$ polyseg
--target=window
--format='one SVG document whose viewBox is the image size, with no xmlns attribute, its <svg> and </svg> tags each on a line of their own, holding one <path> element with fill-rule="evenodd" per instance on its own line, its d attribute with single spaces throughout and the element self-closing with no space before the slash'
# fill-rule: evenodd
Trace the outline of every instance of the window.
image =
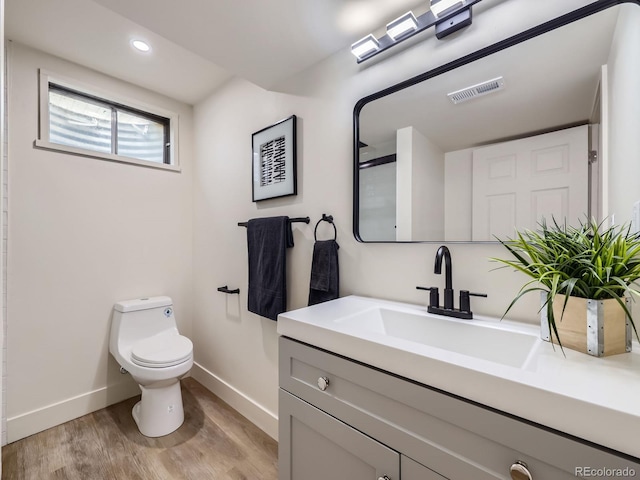
<svg viewBox="0 0 640 480">
<path fill-rule="evenodd" d="M 168 152 L 169 143 L 168 139 L 169 119 L 134 110 L 105 100 L 92 97 L 49 82 L 49 141 L 53 143 L 138 159 L 152 162 L 170 164 Z"/>
<path fill-rule="evenodd" d="M 178 170 L 172 154 L 172 116 L 152 113 L 146 109 L 99 95 L 95 95 L 83 89 L 70 87 L 69 82 L 58 82 L 41 72 L 40 138 L 36 142 L 37 147 L 117 161 Z"/>
</svg>

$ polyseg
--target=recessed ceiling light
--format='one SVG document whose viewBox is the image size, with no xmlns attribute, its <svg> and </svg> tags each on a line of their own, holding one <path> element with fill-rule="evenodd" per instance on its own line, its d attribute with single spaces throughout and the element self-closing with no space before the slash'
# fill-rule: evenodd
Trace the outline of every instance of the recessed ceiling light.
<svg viewBox="0 0 640 480">
<path fill-rule="evenodd" d="M 132 40 L 131 45 L 136 49 L 142 52 L 146 52 L 150 51 L 151 48 L 148 43 L 145 42 L 141 40 Z"/>
</svg>

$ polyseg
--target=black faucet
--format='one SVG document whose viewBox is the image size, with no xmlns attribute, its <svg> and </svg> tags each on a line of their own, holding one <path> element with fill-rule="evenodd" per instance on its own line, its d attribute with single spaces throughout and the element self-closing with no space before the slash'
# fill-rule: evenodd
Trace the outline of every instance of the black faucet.
<svg viewBox="0 0 640 480">
<path fill-rule="evenodd" d="M 451 257 L 449 249 L 445 246 L 440 246 L 436 252 L 434 270 L 434 274 L 441 274 L 443 257 L 445 264 L 445 279 L 444 302 L 444 309 L 453 309 L 453 295 L 454 293 L 452 285 L 452 274 Z"/>
<path fill-rule="evenodd" d="M 459 309 L 454 308 L 453 303 L 454 290 L 452 284 L 452 263 L 450 251 L 446 246 L 439 246 L 435 257 L 434 274 L 441 274 L 443 258 L 445 265 L 445 276 L 444 305 L 440 308 L 439 301 L 439 293 L 437 287 L 416 287 L 417 289 L 430 291 L 430 299 L 428 307 L 428 312 L 438 314 L 464 319 L 473 319 L 473 314 L 470 308 L 470 296 L 488 297 L 486 294 L 472 293 L 467 290 L 461 290 L 460 293 Z"/>
</svg>

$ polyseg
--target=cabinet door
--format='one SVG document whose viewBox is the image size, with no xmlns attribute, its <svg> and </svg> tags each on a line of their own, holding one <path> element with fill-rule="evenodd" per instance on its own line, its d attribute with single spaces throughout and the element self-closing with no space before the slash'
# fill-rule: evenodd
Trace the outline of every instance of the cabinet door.
<svg viewBox="0 0 640 480">
<path fill-rule="evenodd" d="M 387 477 L 391 480 L 399 480 L 400 458 L 399 454 L 311 405 L 281 389 L 279 393 L 279 480 L 360 480 L 375 480 Z"/>
<path fill-rule="evenodd" d="M 402 455 L 401 458 L 401 470 L 402 480 L 447 480 L 447 479 L 430 469 L 418 463 L 406 456 Z"/>
</svg>

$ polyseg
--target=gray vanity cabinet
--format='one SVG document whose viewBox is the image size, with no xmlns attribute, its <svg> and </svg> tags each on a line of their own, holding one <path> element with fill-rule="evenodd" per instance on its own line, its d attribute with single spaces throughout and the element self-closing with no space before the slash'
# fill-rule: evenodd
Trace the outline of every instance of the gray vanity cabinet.
<svg viewBox="0 0 640 480">
<path fill-rule="evenodd" d="M 280 417 L 280 480 L 302 479 L 307 480 L 366 480 L 374 479 L 431 480 L 448 480 L 440 475 L 407 457 L 402 455 L 300 399 L 281 389 L 279 393 Z"/>
<path fill-rule="evenodd" d="M 596 446 L 412 381 L 285 337 L 280 337 L 279 480 L 343 479 L 348 480 L 456 480 L 507 480 L 511 478 L 510 467 L 526 468 L 532 480 L 568 480 L 576 478 L 577 469 L 631 468 L 640 474 L 640 461 Z M 525 479 L 527 475 L 517 474 L 512 478 Z M 589 475 L 593 479 L 611 477 Z"/>
<path fill-rule="evenodd" d="M 401 457 L 401 476 L 402 480 L 447 480 L 446 478 L 438 474 L 432 470 L 403 455 Z"/>
<path fill-rule="evenodd" d="M 280 389 L 279 395 L 280 417 L 281 424 L 279 441 L 280 447 L 280 480 L 328 480 L 369 480 L 387 477 L 391 479 L 399 479 L 400 457 L 398 453 L 298 398 Z"/>
</svg>

